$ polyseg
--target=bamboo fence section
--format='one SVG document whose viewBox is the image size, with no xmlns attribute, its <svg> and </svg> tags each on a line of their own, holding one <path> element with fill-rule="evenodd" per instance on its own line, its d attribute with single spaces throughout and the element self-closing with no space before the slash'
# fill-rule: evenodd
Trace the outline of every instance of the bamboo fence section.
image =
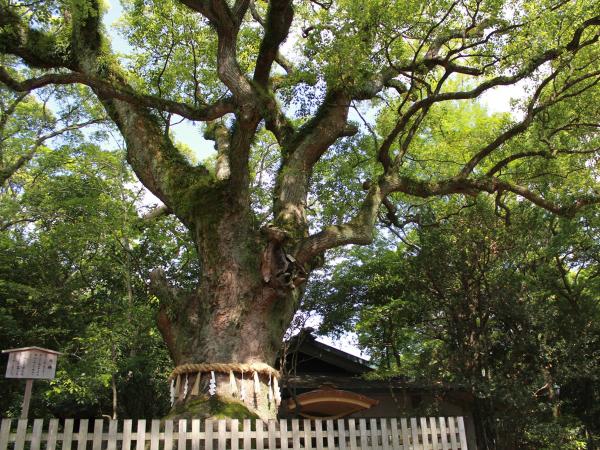
<svg viewBox="0 0 600 450">
<path fill-rule="evenodd" d="M 252 449 L 261 450 L 296 450 L 300 449 L 325 450 L 467 450 L 467 444 L 463 417 L 424 417 L 420 418 L 371 418 L 328 420 L 283 419 L 270 421 L 225 419 L 217 420 L 112 420 L 37 419 L 31 420 L 2 419 L 0 426 L 0 450 L 229 450 Z"/>
</svg>

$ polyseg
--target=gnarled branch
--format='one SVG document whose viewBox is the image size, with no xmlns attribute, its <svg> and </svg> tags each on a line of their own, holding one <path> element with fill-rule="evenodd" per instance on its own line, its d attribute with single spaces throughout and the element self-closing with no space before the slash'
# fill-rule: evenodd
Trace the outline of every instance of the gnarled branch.
<svg viewBox="0 0 600 450">
<path fill-rule="evenodd" d="M 37 138 L 29 150 L 7 167 L 0 167 L 0 187 L 20 169 L 34 157 L 40 147 L 48 140 L 68 132 L 77 130 L 93 124 L 98 124 L 106 121 L 106 118 L 98 118 L 83 122 L 69 125 Z"/>
<path fill-rule="evenodd" d="M 27 92 L 53 84 L 60 85 L 80 83 L 93 88 L 105 96 L 125 101 L 137 105 L 157 109 L 179 115 L 191 120 L 207 121 L 216 119 L 226 114 L 234 112 L 234 105 L 231 98 L 226 98 L 209 105 L 198 107 L 193 107 L 186 104 L 165 99 L 157 96 L 140 94 L 126 84 L 111 83 L 99 77 L 79 72 L 61 73 L 49 73 L 30 79 L 20 81 L 12 78 L 5 68 L 0 66 L 0 81 L 13 90 L 20 92 Z"/>
<path fill-rule="evenodd" d="M 342 92 L 333 90 L 329 92 L 314 117 L 298 130 L 290 140 L 286 148 L 287 155 L 284 159 L 277 179 L 274 206 L 275 223 L 280 226 L 287 224 L 305 224 L 304 210 L 310 177 L 314 165 L 328 148 L 339 138 L 343 136 L 349 136 L 358 132 L 357 128 L 347 124 L 347 118 L 351 100 L 347 94 Z"/>
<path fill-rule="evenodd" d="M 279 47 L 287 38 L 292 21 L 294 12 L 291 0 L 273 0 L 269 2 L 266 20 L 264 24 L 265 33 L 261 43 L 256 63 L 254 75 L 254 81 L 263 87 L 267 85 L 272 65 L 277 58 L 279 53 Z M 284 63 L 283 67 L 289 67 L 289 64 Z M 282 60 L 280 54 L 278 59 Z"/>
</svg>

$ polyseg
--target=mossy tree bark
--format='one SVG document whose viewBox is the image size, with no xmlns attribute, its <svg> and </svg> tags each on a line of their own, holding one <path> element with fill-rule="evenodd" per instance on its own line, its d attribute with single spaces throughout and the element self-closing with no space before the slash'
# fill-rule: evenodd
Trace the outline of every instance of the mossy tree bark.
<svg viewBox="0 0 600 450">
<path fill-rule="evenodd" d="M 102 31 L 100 0 L 74 0 L 56 4 L 41 17 L 54 17 L 61 25 L 48 31 L 29 23 L 29 8 L 44 8 L 45 1 L 20 5 L 0 0 L 0 53 L 17 57 L 29 67 L 46 70 L 41 76 L 22 81 L 0 66 L 0 81 L 17 91 L 26 92 L 48 85 L 78 83 L 90 86 L 126 140 L 128 161 L 142 183 L 159 198 L 188 227 L 196 243 L 201 267 L 198 288 L 189 292 L 173 287 L 159 270 L 152 275 L 152 286 L 161 302 L 158 324 L 175 363 L 274 363 L 282 337 L 297 308 L 306 279 L 328 249 L 350 244 L 372 243 L 374 226 L 383 207 L 388 224 L 401 224 L 389 194 L 400 193 L 420 198 L 458 194 L 518 195 L 550 211 L 567 216 L 599 200 L 597 195 L 583 195 L 563 206 L 503 175 L 502 170 L 519 158 L 544 156 L 544 152 L 527 152 L 507 156 L 499 151 L 504 143 L 525 131 L 546 110 L 569 95 L 571 89 L 589 89 L 592 73 L 563 78 L 557 76 L 577 58 L 579 52 L 599 40 L 600 16 L 578 17 L 557 43 L 540 44 L 522 60 L 510 67 L 514 49 L 473 60 L 468 53 L 490 53 L 487 43 L 496 34 L 509 43 L 520 28 L 477 9 L 463 14 L 473 19 L 461 29 L 458 22 L 444 23 L 457 3 L 433 22 L 420 45 L 406 44 L 396 60 L 370 74 L 343 74 L 338 81 L 330 81 L 315 114 L 298 127 L 285 115 L 275 96 L 282 79 L 298 87 L 307 80 L 278 51 L 289 33 L 295 15 L 291 0 L 270 0 L 263 18 L 250 0 L 180 0 L 207 22 L 216 36 L 216 74 L 226 95 L 211 104 L 187 104 L 135 91 Z M 525 118 L 474 151 L 470 160 L 457 162 L 459 172 L 436 179 L 410 176 L 402 163 L 431 106 L 439 102 L 473 99 L 492 88 L 516 83 L 537 73 L 542 64 L 546 67 L 526 106 Z M 384 91 L 393 93 L 401 106 L 386 135 L 376 140 L 374 153 L 379 176 L 364 182 L 364 197 L 347 223 L 328 226 L 310 235 L 305 209 L 314 166 L 340 137 L 354 135 L 358 130 L 347 121 L 352 101 L 374 100 Z M 250 151 L 260 123 L 273 135 L 280 149 L 280 164 L 272 195 L 272 224 L 256 230 L 250 199 Z M 215 141 L 218 156 L 215 174 L 202 165 L 192 167 L 179 152 L 159 118 L 157 110 L 207 124 L 206 137 Z M 252 411 L 229 401 L 225 391 L 220 391 L 225 403 L 186 396 L 176 408 L 175 414 L 215 415 L 260 413 L 261 417 L 274 416 L 274 410 Z M 237 57 L 238 33 L 249 16 L 264 29 L 255 59 L 253 75 L 242 70 Z M 452 90 L 444 83 L 455 74 L 473 79 L 470 90 Z M 285 70 L 287 76 L 271 74 L 275 63 Z M 508 64 L 506 72 L 493 72 L 500 61 Z M 417 48 L 415 55 L 404 55 L 407 48 Z M 494 156 L 493 166 L 481 167 Z M 386 45 L 374 43 L 378 53 Z M 585 71 L 591 65 L 575 63 Z M 553 153 L 553 158 L 574 152 Z"/>
</svg>

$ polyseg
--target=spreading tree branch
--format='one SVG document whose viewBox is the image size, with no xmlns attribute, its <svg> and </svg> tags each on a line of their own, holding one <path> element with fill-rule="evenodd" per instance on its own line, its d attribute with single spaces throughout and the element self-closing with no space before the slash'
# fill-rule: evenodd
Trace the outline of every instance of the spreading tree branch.
<svg viewBox="0 0 600 450">
<path fill-rule="evenodd" d="M 250 103 L 253 93 L 253 88 L 240 67 L 237 58 L 237 37 L 242 20 L 249 6 L 249 0 L 237 0 L 231 10 L 225 0 L 179 0 L 185 5 L 205 16 L 214 28 L 217 34 L 218 43 L 217 50 L 217 71 L 219 78 L 231 92 L 238 104 Z"/>
<path fill-rule="evenodd" d="M 413 103 L 406 111 L 402 113 L 398 121 L 392 130 L 384 140 L 379 150 L 379 159 L 387 170 L 392 164 L 389 152 L 392 144 L 395 140 L 406 128 L 414 116 L 429 108 L 435 103 L 454 100 L 466 100 L 476 98 L 491 88 L 515 84 L 534 73 L 539 67 L 550 61 L 556 60 L 566 54 L 574 54 L 584 48 L 597 42 L 600 37 L 599 32 L 582 42 L 583 32 L 590 27 L 600 25 L 600 15 L 586 21 L 576 29 L 572 38 L 565 46 L 552 48 L 531 59 L 513 75 L 500 75 L 484 81 L 471 90 L 465 91 L 439 92 L 427 96 L 420 100 Z M 529 123 L 525 123 L 511 132 L 515 135 L 526 129 Z M 498 146 L 513 136 L 508 136 L 503 140 L 499 138 Z M 491 144 L 490 151 L 496 148 L 495 144 Z"/>
<path fill-rule="evenodd" d="M 186 104 L 165 99 L 158 96 L 140 94 L 124 83 L 119 84 L 109 82 L 102 78 L 80 72 L 62 73 L 49 73 L 30 79 L 19 81 L 12 77 L 5 68 L 0 66 L 0 81 L 13 90 L 19 92 L 27 92 L 50 85 L 83 84 L 88 86 L 108 97 L 125 101 L 132 104 L 165 111 L 176 114 L 191 120 L 204 121 L 214 120 L 234 111 L 234 105 L 231 98 L 226 98 L 218 101 L 213 104 L 200 107 L 193 107 Z"/>
<path fill-rule="evenodd" d="M 164 134 L 162 127 L 157 118 L 145 106 L 124 101 L 114 97 L 111 92 L 104 92 L 102 87 L 92 88 L 110 117 L 118 127 L 125 140 L 127 147 L 127 160 L 142 183 L 180 218 L 189 227 L 193 222 L 192 209 L 188 202 L 181 200 L 192 197 L 189 190 L 202 180 L 206 186 L 210 186 L 213 179 L 209 171 L 203 166 L 191 166 L 184 156 L 178 150 L 168 135 Z M 98 45 L 102 38 L 98 20 L 101 16 L 97 0 L 90 0 L 92 6 L 96 9 L 95 13 L 89 13 L 87 19 L 78 21 L 73 27 L 73 40 L 79 39 L 72 45 L 73 59 L 78 62 L 75 71 L 94 79 L 106 79 L 123 88 L 128 86 L 122 70 L 114 60 L 110 65 L 100 63 L 107 55 L 102 53 Z M 193 199 L 199 204 L 204 200 L 202 196 Z"/>
<path fill-rule="evenodd" d="M 18 158 L 15 162 L 6 167 L 0 167 L 0 186 L 4 185 L 13 175 L 33 158 L 41 146 L 48 140 L 61 135 L 70 131 L 75 131 L 90 125 L 106 122 L 107 118 L 98 118 L 83 122 L 69 125 L 37 138 L 29 150 Z"/>
<path fill-rule="evenodd" d="M 167 215 L 172 214 L 172 210 L 167 206 L 165 205 L 161 205 L 149 211 L 143 215 L 141 217 L 142 220 L 147 221 L 151 221 L 160 217 Z"/>
<path fill-rule="evenodd" d="M 359 210 L 351 220 L 345 224 L 329 226 L 319 232 L 304 239 L 299 246 L 296 258 L 302 264 L 310 264 L 311 260 L 329 249 L 350 244 L 366 245 L 372 242 L 375 224 L 379 208 L 388 194 L 398 192 L 417 197 L 424 198 L 454 194 L 460 194 L 474 196 L 480 193 L 495 194 L 499 192 L 511 192 L 528 200 L 532 203 L 557 215 L 565 217 L 572 217 L 581 210 L 591 205 L 600 204 L 600 195 L 594 194 L 581 195 L 576 199 L 567 204 L 561 204 L 547 199 L 526 187 L 493 177 L 484 177 L 476 179 L 472 179 L 461 177 L 454 177 L 436 181 L 424 181 L 408 176 L 395 175 L 383 175 L 378 182 L 370 186 L 367 194 Z"/>
<path fill-rule="evenodd" d="M 291 0 L 271 0 L 268 7 L 266 20 L 264 24 L 265 33 L 261 43 L 256 63 L 254 75 L 254 81 L 264 87 L 267 85 L 273 62 L 277 59 L 280 45 L 284 42 L 288 35 L 290 27 L 292 23 L 294 12 Z M 289 67 L 289 65 L 284 63 L 284 67 Z"/>
</svg>

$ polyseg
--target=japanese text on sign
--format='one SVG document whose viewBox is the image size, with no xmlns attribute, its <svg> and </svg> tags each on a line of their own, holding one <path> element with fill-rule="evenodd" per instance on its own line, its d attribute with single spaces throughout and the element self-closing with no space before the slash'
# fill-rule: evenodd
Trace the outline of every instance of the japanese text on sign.
<svg viewBox="0 0 600 450">
<path fill-rule="evenodd" d="M 44 379 L 54 379 L 57 360 L 57 355 L 50 353 L 34 350 L 28 350 L 26 351 L 16 352 L 10 353 L 7 367 L 6 378 Z"/>
</svg>

